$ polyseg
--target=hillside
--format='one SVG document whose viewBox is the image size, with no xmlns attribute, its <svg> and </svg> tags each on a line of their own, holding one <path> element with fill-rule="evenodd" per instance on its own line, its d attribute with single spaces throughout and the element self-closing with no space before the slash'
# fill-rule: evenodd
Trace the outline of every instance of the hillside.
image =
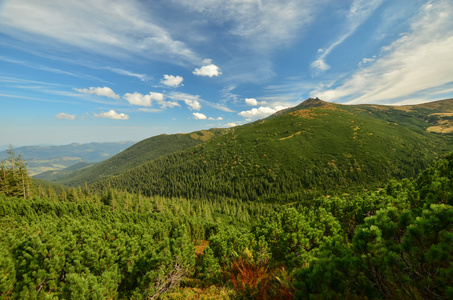
<svg viewBox="0 0 453 300">
<path fill-rule="evenodd" d="M 183 150 L 200 144 L 217 135 L 221 134 L 225 130 L 219 129 L 208 130 L 194 132 L 190 134 L 177 134 L 169 135 L 163 134 L 149 138 L 137 143 L 113 157 L 94 165 L 76 170 L 65 169 L 59 172 L 50 172 L 36 176 L 36 178 L 57 182 L 61 184 L 77 186 L 82 185 L 86 182 L 91 183 L 97 180 L 110 177 L 127 171 L 135 167 L 164 155 Z"/>
<path fill-rule="evenodd" d="M 129 141 L 127 142 L 95 143 L 80 144 L 74 143 L 68 145 L 52 146 L 27 146 L 14 148 L 14 152 L 18 155 L 20 154 L 24 160 L 26 160 L 28 165 L 28 169 L 31 175 L 41 174 L 42 172 L 60 170 L 72 166 L 80 162 L 99 162 L 115 155 L 134 144 L 134 142 Z M 6 151 L 0 151 L 0 161 L 9 157 Z"/>
<path fill-rule="evenodd" d="M 156 159 L 112 178 L 94 183 L 93 188 L 103 189 L 108 186 L 151 195 L 208 199 L 223 196 L 246 200 L 266 199 L 273 200 L 289 200 L 301 194 L 336 190 L 337 194 L 347 190 L 377 187 L 390 178 L 401 178 L 415 176 L 437 156 L 451 149 L 452 137 L 449 133 L 449 115 L 453 110 L 453 99 L 445 100 L 436 103 L 398 107 L 371 105 L 358 105 L 352 106 L 328 103 L 318 99 L 309 99 L 295 107 L 279 112 L 269 118 L 231 129 L 225 134 L 213 138 L 197 147 Z"/>
<path fill-rule="evenodd" d="M 365 299 L 451 299 L 453 295 L 451 284 L 453 245 L 453 151 L 435 160 L 417 177 L 381 182 L 381 189 L 356 193 L 357 184 L 351 184 L 344 194 L 337 196 L 325 194 L 318 197 L 305 198 L 299 197 L 290 203 L 271 203 L 263 201 L 246 201 L 214 195 L 205 199 L 186 198 L 147 197 L 140 193 L 130 193 L 109 187 L 97 192 L 89 187 L 67 188 L 34 179 L 35 187 L 19 157 L 11 157 L 12 164 L 1 164 L 0 180 L 0 299 L 36 299 L 47 298 L 72 299 Z M 328 115 L 329 110 L 349 113 L 348 118 L 366 129 L 354 108 L 318 102 L 323 105 L 308 108 L 304 106 L 234 130 L 218 137 L 202 132 L 190 134 L 206 140 L 205 144 L 168 155 L 130 170 L 130 176 L 150 165 L 158 168 L 157 162 L 168 168 L 173 165 L 161 163 L 172 161 L 179 167 L 186 166 L 174 158 L 189 154 L 187 161 L 194 162 L 190 157 L 218 155 L 219 144 L 210 145 L 212 141 L 245 139 L 243 145 L 287 142 L 303 135 L 293 133 L 275 141 L 274 137 L 250 142 L 246 134 L 258 129 L 261 137 L 266 128 L 263 124 L 270 123 L 270 128 L 286 130 L 292 117 L 310 116 L 309 120 L 330 116 L 329 121 L 343 118 L 342 114 Z M 222 176 L 202 166 L 191 173 L 187 183 L 176 176 L 164 188 L 179 185 L 184 189 L 190 182 L 196 193 L 200 187 L 195 179 Z M 392 126 L 387 127 L 388 136 L 382 135 L 380 123 L 368 117 L 366 125 L 374 127 L 373 135 L 386 142 L 398 138 L 398 130 L 403 130 L 406 138 L 410 135 L 405 126 L 388 121 Z M 420 151 L 425 151 L 425 141 L 434 136 L 449 140 L 450 136 L 418 130 L 419 137 L 425 136 Z M 439 122 L 436 118 L 422 126 L 406 114 L 405 122 L 421 129 Z M 167 179 L 173 170 L 158 169 L 156 173 Z M 376 108 L 359 107 L 366 116 Z M 255 157 L 252 153 L 259 150 L 249 147 L 247 159 Z M 338 136 L 342 131 L 330 127 L 332 136 Z M 418 115 L 420 106 L 405 112 Z M 124 174 L 111 179 L 118 185 L 118 179 L 126 180 Z M 354 133 L 351 139 L 361 141 L 361 135 Z M 235 187 L 246 186 L 248 180 L 242 180 Z M 301 177 L 295 171 L 289 182 Z M 409 138 L 402 143 L 416 147 Z M 230 150 L 239 148 L 234 142 Z M 207 186 L 209 181 L 200 181 Z"/>
</svg>

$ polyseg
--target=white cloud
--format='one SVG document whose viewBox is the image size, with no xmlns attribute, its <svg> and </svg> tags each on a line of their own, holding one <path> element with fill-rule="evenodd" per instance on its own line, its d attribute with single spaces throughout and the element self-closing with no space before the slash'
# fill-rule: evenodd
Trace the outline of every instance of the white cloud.
<svg viewBox="0 0 453 300">
<path fill-rule="evenodd" d="M 144 95 L 140 93 L 136 92 L 132 93 L 126 93 L 123 97 L 123 99 L 127 100 L 130 104 L 134 105 L 145 106 L 152 106 L 152 101 L 161 102 L 164 100 L 164 95 L 161 93 L 150 92 L 149 94 Z"/>
<path fill-rule="evenodd" d="M 311 65 L 312 72 L 314 76 L 320 75 L 331 67 L 325 62 L 326 57 L 330 54 L 332 50 L 342 43 L 357 30 L 358 27 L 366 21 L 374 10 L 375 10 L 382 4 L 383 0 L 354 0 L 351 5 L 350 10 L 346 13 L 345 28 L 344 32 L 339 36 L 337 40 L 325 49 L 318 49 L 318 57 Z"/>
<path fill-rule="evenodd" d="M 232 84 L 220 90 L 221 98 L 222 102 L 227 102 L 231 101 L 236 102 L 239 96 L 236 94 L 232 93 L 233 90 L 237 88 L 237 85 Z"/>
<path fill-rule="evenodd" d="M 183 80 L 183 77 L 179 76 L 168 75 L 164 75 L 163 80 L 162 78 L 161 83 L 163 83 L 165 85 L 173 87 L 177 87 L 181 85 Z"/>
<path fill-rule="evenodd" d="M 204 115 L 205 114 L 195 112 L 193 113 L 194 119 L 200 120 L 204 120 L 208 118 Z"/>
<path fill-rule="evenodd" d="M 208 120 L 218 120 L 219 121 L 224 119 L 221 117 L 216 118 L 210 117 L 209 116 Z"/>
<path fill-rule="evenodd" d="M 248 49 L 251 48 L 259 52 L 266 52 L 284 46 L 292 42 L 301 35 L 301 28 L 309 24 L 314 20 L 317 13 L 328 1 L 324 0 L 283 0 L 285 1 L 273 0 L 269 1 L 263 0 L 250 0 L 242 1 L 218 0 L 220 1 L 206 0 L 191 1 L 183 0 L 172 0 L 199 16 L 203 16 L 205 23 L 219 25 L 228 24 L 228 26 L 222 26 L 228 30 L 227 34 L 232 38 L 237 37 L 243 43 L 238 43 L 239 45 L 246 44 Z"/>
<path fill-rule="evenodd" d="M 278 106 L 274 108 L 268 107 L 251 108 L 253 109 L 247 111 L 243 111 L 237 114 L 245 118 L 252 119 L 261 118 L 266 117 L 278 111 L 287 108 L 282 106 Z"/>
<path fill-rule="evenodd" d="M 200 68 L 196 68 L 192 73 L 198 76 L 206 76 L 210 77 L 217 76 L 221 75 L 222 73 L 219 67 L 213 64 L 207 64 L 209 65 L 205 65 Z M 203 61 L 206 62 L 206 61 L 207 60 Z"/>
<path fill-rule="evenodd" d="M 113 110 L 111 110 L 107 112 L 102 112 L 98 114 L 94 113 L 94 116 L 97 118 L 105 118 L 117 120 L 128 120 L 129 118 L 129 116 L 123 113 L 118 113 Z"/>
<path fill-rule="evenodd" d="M 178 101 L 184 101 L 185 99 L 194 100 L 200 100 L 200 96 L 198 95 L 192 95 L 187 93 L 175 92 L 171 92 L 167 97 L 173 100 Z"/>
<path fill-rule="evenodd" d="M 73 120 L 77 117 L 74 115 L 69 114 L 65 113 L 61 112 L 63 113 L 59 113 L 55 115 L 56 118 L 62 120 L 62 119 Z"/>
<path fill-rule="evenodd" d="M 17 0 L 6 3 L 2 8 L 2 16 L 0 20 L 0 31 L 25 41 L 30 41 L 62 47 L 63 45 L 75 47 L 105 55 L 124 58 L 125 56 L 132 57 L 140 56 L 148 58 L 163 58 L 174 61 L 175 56 L 179 60 L 196 64 L 201 60 L 185 43 L 172 37 L 165 24 L 157 24 L 159 18 L 152 16 L 155 12 L 139 1 L 118 1 L 112 2 L 108 0 L 67 0 L 63 1 L 43 0 L 37 1 Z"/>
<path fill-rule="evenodd" d="M 370 58 L 363 58 L 361 62 L 358 63 L 359 67 L 361 67 L 365 66 L 365 65 L 370 63 L 376 60 L 376 56 L 375 55 Z"/>
<path fill-rule="evenodd" d="M 116 100 L 120 99 L 120 96 L 115 93 L 114 92 L 111 88 L 107 87 L 91 87 L 88 89 L 81 89 L 75 88 L 73 89 L 81 93 L 88 94 L 94 94 L 100 96 L 104 96 L 109 98 L 116 99 Z"/>
<path fill-rule="evenodd" d="M 341 100 L 351 103 L 390 103 L 403 101 L 407 98 L 418 98 L 414 95 L 452 83 L 453 73 L 453 17 L 453 4 L 448 1 L 431 1 L 431 2 L 420 10 L 419 14 L 414 16 L 411 20 L 411 30 L 390 45 L 386 46 L 381 55 L 373 63 L 358 70 L 336 87 L 325 90 L 321 89 L 312 92 L 311 94 L 325 100 Z"/>
<path fill-rule="evenodd" d="M 318 75 L 326 71 L 331 68 L 328 64 L 326 64 L 324 60 L 324 56 L 320 56 L 323 57 L 316 60 L 310 65 L 312 69 L 312 71 L 314 75 Z"/>
<path fill-rule="evenodd" d="M 197 100 L 193 99 L 184 99 L 185 104 L 188 105 L 191 110 L 199 110 L 201 109 L 201 105 L 200 104 Z"/>
<path fill-rule="evenodd" d="M 162 109 L 166 109 L 167 107 L 172 108 L 177 107 L 175 106 L 180 106 L 178 102 L 172 101 L 162 101 L 158 103 L 160 104 L 158 105 L 160 105 Z"/>
<path fill-rule="evenodd" d="M 195 110 L 200 110 L 202 106 L 201 104 L 217 109 L 222 111 L 229 112 L 234 112 L 234 111 L 222 105 L 214 103 L 201 99 L 199 95 L 193 95 L 186 93 L 176 92 L 172 92 L 167 95 L 168 98 L 173 100 L 176 101 L 182 101 L 188 105 L 190 109 Z"/>
<path fill-rule="evenodd" d="M 258 101 L 256 99 L 252 98 L 245 98 L 245 103 L 252 106 L 256 106 L 258 105 Z"/>
<path fill-rule="evenodd" d="M 123 69 L 107 67 L 106 69 L 112 72 L 122 75 L 124 75 L 137 78 L 142 81 L 147 81 L 149 80 L 149 76 L 145 74 L 141 74 L 130 72 L 132 71 L 123 70 Z"/>
<path fill-rule="evenodd" d="M 226 126 L 227 127 L 235 127 L 239 125 L 239 124 L 232 122 L 231 123 L 227 123 Z"/>
<path fill-rule="evenodd" d="M 146 108 L 140 108 L 137 110 L 144 112 L 152 113 L 161 112 L 162 110 L 162 109 Z"/>
</svg>

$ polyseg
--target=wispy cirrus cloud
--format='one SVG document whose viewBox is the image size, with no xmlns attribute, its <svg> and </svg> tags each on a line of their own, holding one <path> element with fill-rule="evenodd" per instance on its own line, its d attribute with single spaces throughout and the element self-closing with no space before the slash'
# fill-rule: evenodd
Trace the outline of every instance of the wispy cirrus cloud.
<svg viewBox="0 0 453 300">
<path fill-rule="evenodd" d="M 172 56 L 189 63 L 196 64 L 202 60 L 184 42 L 172 38 L 172 34 L 164 27 L 154 22 L 153 11 L 146 9 L 143 4 L 133 0 L 126 2 L 113 2 L 106 0 L 69 0 L 62 2 L 57 2 L 50 0 L 44 0 L 37 2 L 32 2 L 24 0 L 9 1 L 4 7 L 0 21 L 0 32 L 27 40 L 44 44 L 50 40 L 55 41 L 63 45 L 74 46 L 92 52 L 108 56 L 119 57 L 139 55 L 143 57 L 151 58 L 156 57 L 168 59 Z"/>
<path fill-rule="evenodd" d="M 26 61 L 22 60 L 14 59 L 4 56 L 0 56 L 0 61 L 22 66 L 33 69 L 52 73 L 57 74 L 70 76 L 79 78 L 103 81 L 102 79 L 89 75 L 71 72 L 57 68 L 50 67 L 43 65 Z"/>
<path fill-rule="evenodd" d="M 421 8 L 418 14 L 411 19 L 410 31 L 405 34 L 392 43 L 382 48 L 381 53 L 372 63 L 363 66 L 336 86 L 326 89 L 322 87 L 311 92 L 312 95 L 328 101 L 340 101 L 350 103 L 388 103 L 401 102 L 408 98 L 420 98 L 417 94 L 435 90 L 449 90 L 453 81 L 453 17 L 453 5 L 450 1 L 439 0 L 437 1 L 430 1 Z M 428 102 L 431 96 L 426 93 L 423 98 Z"/>
<path fill-rule="evenodd" d="M 108 67 L 105 68 L 110 71 L 118 74 L 132 77 L 137 78 L 141 81 L 148 81 L 150 77 L 148 75 L 144 74 L 135 73 L 130 71 L 118 68 Z"/>
<path fill-rule="evenodd" d="M 329 1 L 323 0 L 272 0 L 240 1 L 218 0 L 220 1 L 204 0 L 195 1 L 179 0 L 173 0 L 172 2 L 177 4 L 200 16 L 200 14 L 204 17 L 204 21 L 221 25 L 227 23 L 229 24 L 225 27 L 229 35 L 239 38 L 243 43 L 247 43 L 248 47 L 260 52 L 267 52 L 292 42 L 301 33 L 300 29 L 313 21 L 319 9 Z"/>
<path fill-rule="evenodd" d="M 318 49 L 318 56 L 316 60 L 312 62 L 311 67 L 313 75 L 317 76 L 331 68 L 326 62 L 326 58 L 335 48 L 341 44 L 356 31 L 359 26 L 365 21 L 366 21 L 373 11 L 379 7 L 382 4 L 383 0 L 354 0 L 351 5 L 349 11 L 346 13 L 345 18 L 346 25 L 344 30 L 342 33 L 334 42 L 324 49 Z"/>
</svg>

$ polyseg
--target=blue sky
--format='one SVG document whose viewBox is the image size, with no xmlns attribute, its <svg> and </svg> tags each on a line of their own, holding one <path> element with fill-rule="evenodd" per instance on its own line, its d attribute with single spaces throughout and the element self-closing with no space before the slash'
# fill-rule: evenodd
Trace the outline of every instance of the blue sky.
<svg viewBox="0 0 453 300">
<path fill-rule="evenodd" d="M 0 145 L 11 144 L 15 146 L 43 144 L 60 144 L 133 140 L 137 141 L 162 133 L 182 133 L 215 127 L 228 127 L 243 124 L 269 115 L 280 109 L 296 105 L 311 96 L 338 103 L 414 104 L 453 97 L 453 2 L 449 0 L 422 1 L 418 0 L 227 0 L 172 0 L 152 1 L 76 0 L 0 1 Z"/>
</svg>

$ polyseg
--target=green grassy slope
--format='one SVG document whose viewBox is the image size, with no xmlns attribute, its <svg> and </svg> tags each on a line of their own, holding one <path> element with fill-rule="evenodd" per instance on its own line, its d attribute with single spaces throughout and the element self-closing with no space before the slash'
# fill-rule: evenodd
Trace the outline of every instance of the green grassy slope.
<svg viewBox="0 0 453 300">
<path fill-rule="evenodd" d="M 214 129 L 209 131 L 205 130 L 196 132 L 189 134 L 178 134 L 168 135 L 164 134 L 146 139 L 137 143 L 113 157 L 92 166 L 71 172 L 61 172 L 60 176 L 53 174 L 53 176 L 35 176 L 38 178 L 53 181 L 62 184 L 75 186 L 84 184 L 84 182 L 90 183 L 100 179 L 107 178 L 129 170 L 144 163 L 164 155 L 189 148 L 199 144 L 225 131 L 221 129 Z"/>
<path fill-rule="evenodd" d="M 53 182 L 57 182 L 66 178 L 70 176 L 76 171 L 78 171 L 82 169 L 87 168 L 94 165 L 93 163 L 80 162 L 68 167 L 61 170 L 55 170 L 47 171 L 37 175 L 33 176 L 34 179 L 47 180 L 45 181 Z"/>
<path fill-rule="evenodd" d="M 426 167 L 431 160 L 450 149 L 452 139 L 450 135 L 427 131 L 440 122 L 446 115 L 432 115 L 439 113 L 445 114 L 453 107 L 452 100 L 446 100 L 444 107 L 438 105 L 431 107 L 424 106 L 396 107 L 369 105 L 348 106 L 328 103 L 315 99 L 310 99 L 296 107 L 276 114 L 267 119 L 231 129 L 226 134 L 218 136 L 195 148 L 165 156 L 137 167 L 122 174 L 94 184 L 94 188 L 115 187 L 148 195 L 179 196 L 190 198 L 208 198 L 223 196 L 246 200 L 263 198 L 284 200 L 292 195 L 310 190 L 338 190 L 376 186 L 390 178 L 400 178 L 413 176 Z"/>
</svg>

